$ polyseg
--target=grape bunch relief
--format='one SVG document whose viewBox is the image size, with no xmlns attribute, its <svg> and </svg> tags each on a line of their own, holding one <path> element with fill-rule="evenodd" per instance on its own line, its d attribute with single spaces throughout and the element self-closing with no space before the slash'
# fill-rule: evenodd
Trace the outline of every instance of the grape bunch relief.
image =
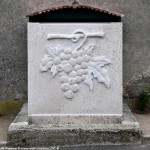
<svg viewBox="0 0 150 150">
<path fill-rule="evenodd" d="M 64 92 L 64 96 L 68 99 L 72 99 L 75 93 L 79 91 L 79 85 L 82 81 L 83 82 L 89 86 L 90 90 L 93 90 L 93 79 L 97 77 L 97 81 L 103 83 L 106 87 L 110 88 L 110 80 L 109 78 L 107 69 L 103 67 L 111 63 L 109 59 L 108 59 L 104 56 L 99 56 L 93 57 L 91 56 L 94 50 L 95 46 L 96 45 L 91 45 L 87 48 L 86 49 L 82 47 L 83 45 L 86 41 L 88 37 L 99 37 L 99 38 L 103 37 L 104 33 L 103 32 L 95 33 L 85 33 L 84 31 L 78 30 L 69 35 L 67 34 L 48 34 L 47 39 L 47 40 L 56 39 L 69 39 L 73 41 L 71 42 L 77 42 L 81 39 L 83 40 L 82 41 L 80 45 L 74 49 L 67 47 L 60 50 L 61 49 L 56 49 L 49 47 L 47 47 L 47 52 L 44 56 L 40 65 L 40 68 L 41 72 L 45 72 L 49 70 L 54 78 L 59 72 L 60 76 L 61 88 Z"/>
</svg>

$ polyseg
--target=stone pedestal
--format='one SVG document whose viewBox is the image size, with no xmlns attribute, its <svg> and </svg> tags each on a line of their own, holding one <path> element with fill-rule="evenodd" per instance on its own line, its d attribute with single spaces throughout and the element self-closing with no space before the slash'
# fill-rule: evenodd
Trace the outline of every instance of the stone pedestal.
<svg viewBox="0 0 150 150">
<path fill-rule="evenodd" d="M 20 112 L 14 121 L 10 126 L 8 132 L 8 141 L 7 146 L 14 147 L 46 147 L 55 146 L 60 147 L 60 148 L 65 146 L 69 147 L 73 147 L 77 145 L 81 147 L 82 146 L 87 145 L 85 146 L 94 145 L 108 145 L 117 144 L 115 145 L 122 144 L 140 144 L 141 142 L 141 131 L 138 123 L 130 111 L 127 105 L 125 103 L 124 106 L 124 110 L 122 120 L 120 124 L 96 124 L 94 125 L 84 124 L 84 126 L 75 126 L 72 124 L 63 126 L 49 125 L 40 125 L 30 124 L 28 120 L 29 120 L 29 118 L 27 114 L 27 104 L 25 104 Z"/>
<path fill-rule="evenodd" d="M 51 23 L 47 24 L 33 23 L 29 23 L 28 26 L 28 111 L 27 109 L 27 105 L 25 105 L 13 123 L 10 125 L 8 133 L 8 146 L 21 147 L 43 147 L 56 146 L 60 147 L 65 146 L 86 145 L 117 144 L 139 144 L 141 141 L 141 132 L 139 126 L 134 117 L 127 106 L 128 105 L 124 105 L 124 112 L 123 114 L 122 101 L 122 23 L 93 23 L 57 24 Z"/>
</svg>

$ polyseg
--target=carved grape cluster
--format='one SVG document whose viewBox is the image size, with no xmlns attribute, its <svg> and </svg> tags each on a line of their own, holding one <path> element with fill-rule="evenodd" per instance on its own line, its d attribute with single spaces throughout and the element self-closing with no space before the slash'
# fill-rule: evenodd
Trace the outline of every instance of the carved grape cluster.
<svg viewBox="0 0 150 150">
<path fill-rule="evenodd" d="M 83 45 L 86 41 L 87 37 L 103 37 L 104 33 L 103 32 L 97 33 L 86 33 L 83 31 L 75 31 L 71 36 L 69 35 L 65 35 L 61 36 L 56 34 L 48 34 L 47 40 L 48 38 L 48 40 L 56 38 L 69 38 L 74 42 L 78 42 L 79 38 L 83 38 L 82 42 L 76 49 L 72 50 L 72 49 L 68 47 L 61 50 L 48 47 L 47 48 L 47 53 L 42 60 L 40 67 L 41 71 L 44 72 L 49 70 L 49 68 L 53 77 L 55 77 L 59 72 L 60 76 L 61 88 L 64 92 L 64 96 L 68 99 L 72 99 L 75 93 L 79 91 L 79 85 L 82 81 L 83 82 L 89 86 L 90 90 L 93 90 L 93 79 L 96 78 L 98 82 L 104 83 L 106 87 L 110 87 L 110 80 L 108 76 L 108 71 L 103 67 L 106 65 L 110 64 L 110 60 L 106 58 L 105 57 L 105 56 L 92 57 L 91 54 L 92 54 L 95 47 L 95 45 L 91 45 L 87 48 L 83 50 L 82 47 Z"/>
<path fill-rule="evenodd" d="M 56 49 L 54 53 L 54 50 L 48 47 L 48 52 L 45 56 L 45 57 L 42 61 L 41 67 L 41 71 L 46 71 L 51 68 L 51 72 L 54 78 L 57 73 L 61 72 L 60 76 L 61 88 L 65 93 L 64 96 L 69 99 L 73 98 L 73 93 L 78 92 L 79 90 L 79 86 L 78 84 L 82 82 L 85 78 L 85 76 L 88 72 L 87 67 L 88 67 L 88 63 L 90 60 L 90 56 L 84 53 L 85 52 L 81 49 L 80 51 L 72 51 L 71 47 L 70 49 L 69 47 L 64 49 L 60 52 L 55 52 L 57 51 Z"/>
</svg>

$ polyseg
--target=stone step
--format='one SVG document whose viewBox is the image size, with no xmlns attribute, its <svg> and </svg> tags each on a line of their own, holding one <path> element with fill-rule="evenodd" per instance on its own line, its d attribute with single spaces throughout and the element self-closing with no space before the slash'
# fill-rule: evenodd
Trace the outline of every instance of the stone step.
<svg viewBox="0 0 150 150">
<path fill-rule="evenodd" d="M 143 135 L 142 140 L 142 144 L 150 144 L 150 135 Z"/>
<path fill-rule="evenodd" d="M 5 141 L 0 141 L 0 148 L 3 147 L 5 147 L 7 144 L 7 142 Z"/>
<path fill-rule="evenodd" d="M 37 147 L 42 146 L 40 147 L 59 146 L 64 146 L 85 145 L 92 144 L 97 145 L 95 144 L 104 145 L 109 145 L 116 144 L 114 145 L 123 144 L 141 144 L 141 131 L 138 123 L 131 112 L 126 104 L 124 104 L 124 113 L 122 119 L 122 123 L 120 124 L 101 124 L 90 126 L 87 125 L 79 127 L 69 126 L 57 126 L 59 127 L 47 125 L 48 126 L 39 126 L 32 124 L 30 125 L 28 122 L 27 109 L 27 105 L 24 105 L 21 111 L 14 121 L 10 126 L 8 132 L 8 146 L 19 147 Z"/>
</svg>

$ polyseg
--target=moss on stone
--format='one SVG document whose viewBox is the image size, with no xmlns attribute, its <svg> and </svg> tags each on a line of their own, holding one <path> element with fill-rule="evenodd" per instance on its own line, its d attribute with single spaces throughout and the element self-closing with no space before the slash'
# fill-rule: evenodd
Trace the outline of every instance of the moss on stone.
<svg viewBox="0 0 150 150">
<path fill-rule="evenodd" d="M 6 101 L 3 100 L 1 101 L 0 102 L 0 116 L 11 114 L 17 114 L 19 111 L 23 103 L 23 100 L 4 100 Z"/>
</svg>

